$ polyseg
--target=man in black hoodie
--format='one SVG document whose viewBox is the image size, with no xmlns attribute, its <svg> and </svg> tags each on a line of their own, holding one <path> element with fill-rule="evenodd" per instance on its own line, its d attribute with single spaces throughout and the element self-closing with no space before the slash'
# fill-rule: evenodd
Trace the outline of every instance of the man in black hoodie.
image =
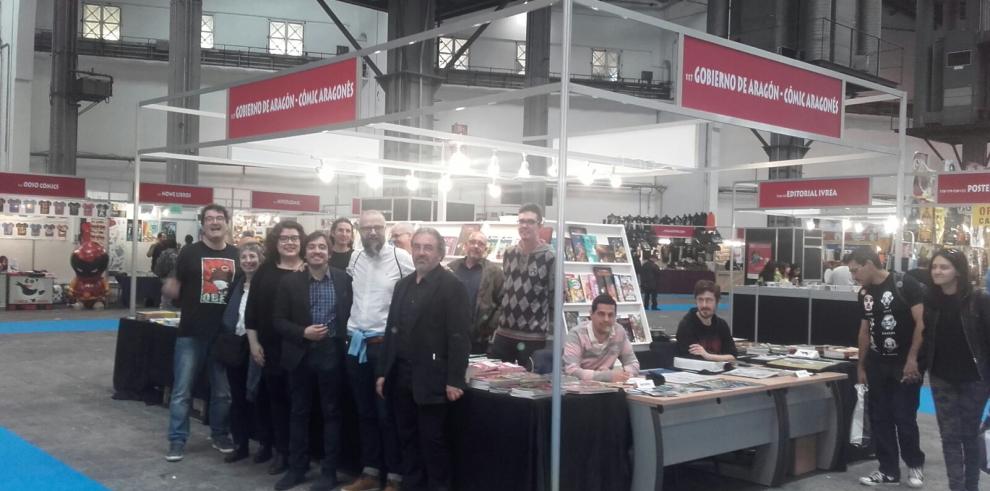
<svg viewBox="0 0 990 491">
<path fill-rule="evenodd" d="M 725 320 L 715 314 L 720 297 L 720 286 L 708 280 L 701 280 L 696 283 L 694 290 L 694 296 L 697 306 L 688 312 L 679 324 L 676 337 L 677 341 L 677 356 L 701 359 L 710 361 L 733 362 L 738 354 L 729 328 Z"/>
</svg>

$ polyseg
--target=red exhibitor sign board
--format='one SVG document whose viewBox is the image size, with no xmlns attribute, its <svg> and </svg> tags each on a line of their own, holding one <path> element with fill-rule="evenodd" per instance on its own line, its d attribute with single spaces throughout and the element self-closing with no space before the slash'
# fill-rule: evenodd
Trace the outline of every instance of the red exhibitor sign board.
<svg viewBox="0 0 990 491">
<path fill-rule="evenodd" d="M 779 181 L 765 181 L 759 183 L 759 208 L 812 208 L 854 206 L 869 206 L 871 202 L 870 181 L 869 176 L 860 178 L 822 179 Z"/>
<path fill-rule="evenodd" d="M 140 183 L 140 202 L 145 203 L 171 204 L 194 205 L 198 206 L 213 203 L 213 189 L 200 187 L 149 183 Z"/>
<path fill-rule="evenodd" d="M 695 229 L 697 227 L 691 226 L 681 226 L 659 225 L 653 226 L 654 235 L 659 238 L 693 238 Z"/>
<path fill-rule="evenodd" d="M 285 131 L 302 129 L 356 120 L 358 92 L 356 58 L 337 63 L 318 67 L 273 78 L 232 87 L 228 90 L 227 119 L 227 137 L 231 139 L 255 136 Z"/>
<path fill-rule="evenodd" d="M 975 204 L 990 203 L 990 173 L 980 172 L 964 172 L 966 173 L 943 174 L 937 176 L 937 204 Z"/>
<path fill-rule="evenodd" d="M 86 198 L 86 192 L 85 179 L 73 177 L 10 173 L 0 173 L 0 193 L 11 194 L 76 198 Z"/>
<path fill-rule="evenodd" d="M 683 71 L 682 106 L 723 115 L 836 138 L 841 138 L 843 96 L 841 80 L 695 38 L 685 36 L 683 51 Z"/>
<path fill-rule="evenodd" d="M 319 212 L 320 208 L 320 196 L 287 194 L 256 191 L 252 191 L 252 208 L 257 209 L 262 209 L 305 212 Z"/>
</svg>

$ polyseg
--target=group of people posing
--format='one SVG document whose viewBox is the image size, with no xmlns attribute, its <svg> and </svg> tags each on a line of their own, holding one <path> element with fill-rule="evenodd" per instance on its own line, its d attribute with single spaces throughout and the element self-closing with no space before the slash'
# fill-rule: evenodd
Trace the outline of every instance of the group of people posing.
<svg viewBox="0 0 990 491">
<path fill-rule="evenodd" d="M 518 212 L 519 242 L 505 252 L 501 266 L 487 261 L 487 237 L 477 231 L 468 238 L 465 256 L 442 267 L 446 245 L 438 230 L 394 225 L 387 239 L 385 216 L 374 210 L 363 211 L 356 225 L 344 218 L 336 220 L 329 231 L 307 233 L 299 223 L 283 220 L 270 231 L 263 245 L 249 241 L 238 247 L 228 244 L 230 214 L 222 205 L 207 205 L 200 214 L 202 240 L 180 250 L 173 275 L 167 277 L 162 291 L 182 309 L 174 355 L 174 377 L 170 405 L 167 461 L 182 461 L 188 437 L 191 394 L 196 375 L 205 368 L 210 380 L 209 421 L 212 444 L 230 463 L 248 459 L 251 434 L 260 444 L 253 462 L 269 463 L 269 474 L 283 474 L 273 486 L 280 491 L 306 482 L 309 465 L 310 413 L 317 395 L 323 422 L 323 461 L 312 489 L 334 489 L 337 485 L 337 464 L 341 451 L 341 401 L 351 396 L 359 416 L 361 473 L 344 490 L 450 489 L 451 473 L 445 426 L 451 403 L 463 397 L 469 354 L 482 353 L 531 368 L 534 351 L 545 347 L 552 329 L 555 260 L 551 247 L 537 236 L 544 217 L 537 205 L 524 205 Z M 598 319 L 582 326 L 588 348 L 568 349 L 569 372 L 588 378 L 582 370 L 609 372 L 618 357 L 635 360 L 623 329 L 615 324 L 615 301 L 606 295 L 595 300 Z M 599 330 L 629 349 L 616 353 L 600 340 Z M 622 371 L 616 379 L 633 375 L 638 364 Z M 355 227 L 363 248 L 354 251 Z"/>
</svg>

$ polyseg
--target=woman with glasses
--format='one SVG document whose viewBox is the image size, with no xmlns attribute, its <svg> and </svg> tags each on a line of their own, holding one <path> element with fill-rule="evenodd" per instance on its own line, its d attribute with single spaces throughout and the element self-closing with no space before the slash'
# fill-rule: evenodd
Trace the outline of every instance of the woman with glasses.
<svg viewBox="0 0 990 491">
<path fill-rule="evenodd" d="M 280 366 L 281 338 L 273 326 L 273 314 L 274 302 L 279 284 L 284 275 L 304 269 L 301 241 L 305 236 L 304 227 L 293 221 L 284 221 L 277 224 L 267 236 L 265 243 L 267 260 L 255 275 L 246 310 L 246 324 L 252 362 L 262 368 L 262 376 L 255 402 L 257 431 L 260 441 L 265 441 L 264 435 L 270 435 L 267 441 L 273 442 L 275 453 L 268 472 L 273 475 L 286 471 L 289 442 L 289 415 L 290 409 L 287 374 Z M 259 451 L 255 458 L 255 463 L 262 463 L 272 459 L 273 453 L 270 446 Z"/>
<path fill-rule="evenodd" d="M 982 414 L 988 398 L 988 377 L 990 373 L 990 358 L 987 347 L 990 324 L 990 297 L 984 292 L 973 289 L 969 279 L 969 265 L 964 253 L 954 249 L 943 249 L 934 254 L 930 267 L 933 286 L 928 292 L 924 307 L 925 317 L 923 352 L 924 365 L 930 370 L 930 384 L 932 388 L 950 490 L 977 490 L 980 468 L 980 430 Z"/>
</svg>

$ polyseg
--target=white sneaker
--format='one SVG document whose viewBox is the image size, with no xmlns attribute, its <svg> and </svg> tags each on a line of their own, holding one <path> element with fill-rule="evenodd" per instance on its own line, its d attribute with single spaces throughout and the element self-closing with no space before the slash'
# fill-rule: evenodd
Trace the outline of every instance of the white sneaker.
<svg viewBox="0 0 990 491">
<path fill-rule="evenodd" d="M 859 482 L 863 485 L 869 486 L 888 485 L 899 485 L 899 479 L 893 478 L 879 471 L 875 471 L 868 476 L 860 477 Z"/>
<path fill-rule="evenodd" d="M 922 488 L 924 485 L 924 474 L 922 468 L 908 468 L 908 474 L 907 485 L 912 488 Z"/>
</svg>

